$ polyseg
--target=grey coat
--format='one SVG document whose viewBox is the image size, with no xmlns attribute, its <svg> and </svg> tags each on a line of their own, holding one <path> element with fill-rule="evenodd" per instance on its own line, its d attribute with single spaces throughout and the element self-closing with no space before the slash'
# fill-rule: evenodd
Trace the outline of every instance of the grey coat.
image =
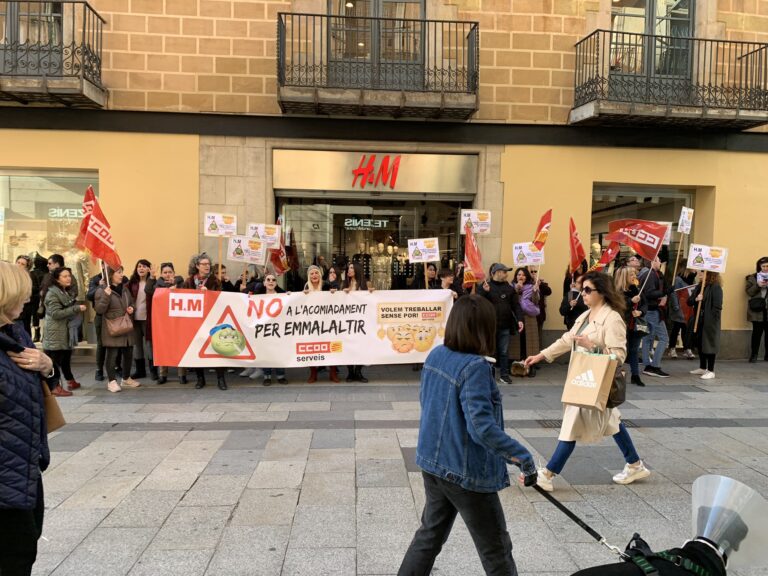
<svg viewBox="0 0 768 576">
<path fill-rule="evenodd" d="M 70 350 L 68 323 L 79 311 L 78 305 L 75 299 L 54 284 L 49 287 L 44 300 L 45 312 L 45 325 L 42 340 L 43 350 Z"/>
<path fill-rule="evenodd" d="M 103 314 L 102 331 L 102 343 L 104 347 L 128 347 L 134 345 L 134 337 L 132 332 L 122 336 L 111 336 L 108 331 L 107 320 L 121 317 L 125 314 L 128 307 L 134 307 L 134 302 L 132 296 L 128 288 L 125 284 L 122 288 L 122 297 L 113 290 L 111 294 L 107 295 L 104 289 L 100 287 L 96 290 L 94 297 L 94 308 L 97 314 Z"/>
<path fill-rule="evenodd" d="M 747 300 L 761 296 L 761 288 L 757 283 L 757 274 L 751 274 L 746 277 L 746 288 Z M 750 310 L 748 305 L 747 308 L 747 320 L 751 322 L 761 322 L 766 320 L 766 312 L 758 312 Z M 768 300 L 768 292 L 766 292 L 766 300 Z"/>
<path fill-rule="evenodd" d="M 689 321 L 690 332 L 694 335 L 694 341 L 699 344 L 701 353 L 708 354 L 718 354 L 720 345 L 721 318 L 723 303 L 723 291 L 721 286 L 714 284 L 705 287 L 704 297 L 701 303 L 701 309 L 697 331 L 693 333 L 693 327 L 695 323 L 696 314 L 694 313 Z M 696 297 L 702 292 L 700 283 L 688 299 L 688 304 L 696 309 Z"/>
</svg>

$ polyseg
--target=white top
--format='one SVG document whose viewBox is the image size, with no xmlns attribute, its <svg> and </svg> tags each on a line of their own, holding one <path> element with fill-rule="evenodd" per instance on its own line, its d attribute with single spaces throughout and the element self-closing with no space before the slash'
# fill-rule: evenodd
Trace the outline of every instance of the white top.
<svg viewBox="0 0 768 576">
<path fill-rule="evenodd" d="M 145 289 L 146 281 L 140 281 L 137 295 L 136 299 L 136 303 L 134 317 L 136 320 L 143 321 L 147 320 L 147 303 Z"/>
</svg>

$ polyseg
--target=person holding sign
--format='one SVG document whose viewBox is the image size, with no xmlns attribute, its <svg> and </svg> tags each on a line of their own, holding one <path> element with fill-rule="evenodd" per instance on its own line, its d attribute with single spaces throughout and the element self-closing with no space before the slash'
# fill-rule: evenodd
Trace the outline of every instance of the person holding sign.
<svg viewBox="0 0 768 576">
<path fill-rule="evenodd" d="M 509 270 L 503 263 L 493 263 L 488 271 L 492 280 L 483 282 L 477 290 L 481 294 L 493 304 L 496 310 L 496 357 L 499 374 L 499 381 L 505 384 L 512 384 L 509 369 L 509 344 L 511 336 L 516 335 L 524 330 L 523 313 L 517 292 L 507 281 L 507 274 Z"/>
<path fill-rule="evenodd" d="M 764 360 L 768 362 L 768 257 L 761 257 L 756 264 L 756 273 L 746 277 L 746 293 L 748 297 L 748 305 L 747 316 L 753 327 L 749 363 L 757 362 L 762 337 L 764 336 L 765 345 L 764 354 Z"/>
<path fill-rule="evenodd" d="M 649 264 L 649 268 L 644 269 L 639 276 L 639 280 L 644 289 L 641 288 L 646 298 L 648 309 L 645 317 L 649 331 L 643 339 L 641 347 L 644 366 L 643 375 L 662 378 L 667 378 L 671 376 L 661 369 L 661 362 L 669 343 L 669 336 L 663 316 L 667 303 L 667 292 L 665 288 L 663 277 L 660 271 L 661 261 L 657 255 Z M 654 340 L 658 340 L 654 350 L 653 346 Z"/>
<path fill-rule="evenodd" d="M 363 270 L 363 264 L 351 262 L 347 266 L 345 278 L 342 284 L 342 289 L 345 293 L 349 293 L 350 291 L 365 290 L 373 291 L 373 288 L 368 286 Z M 348 368 L 347 382 L 355 382 L 368 383 L 368 379 L 362 374 L 362 365 L 349 365 Z"/>
<path fill-rule="evenodd" d="M 578 318 L 573 328 L 548 348 L 524 360 L 527 367 L 545 360 L 550 363 L 559 356 L 579 347 L 584 352 L 613 354 L 622 364 L 627 354 L 626 327 L 622 314 L 625 309 L 624 297 L 617 292 L 610 275 L 598 272 L 589 272 L 582 279 L 582 296 L 589 309 Z M 629 484 L 637 480 L 648 477 L 650 473 L 638 455 L 626 427 L 620 420 L 621 414 L 617 408 L 596 409 L 564 404 L 563 421 L 556 450 L 545 468 L 538 470 L 538 486 L 547 491 L 553 491 L 553 478 L 562 471 L 577 442 L 590 443 L 598 442 L 605 436 L 612 436 L 623 454 L 626 464 L 623 471 L 613 476 L 613 482 L 620 484 Z"/>
<path fill-rule="evenodd" d="M 699 375 L 702 380 L 715 379 L 714 367 L 716 356 L 719 351 L 721 324 L 721 317 L 723 302 L 723 292 L 720 279 L 720 273 L 714 272 L 698 271 L 696 279 L 698 284 L 688 300 L 688 304 L 693 307 L 700 306 L 701 311 L 696 324 L 694 315 L 689 322 L 693 340 L 699 352 L 700 367 L 689 373 Z M 704 286 L 702 291 L 702 280 Z"/>
<path fill-rule="evenodd" d="M 441 283 L 437 276 L 437 266 L 434 262 L 425 263 L 426 269 L 426 281 L 424 274 L 418 271 L 418 267 L 412 284 L 410 288 L 416 290 L 421 289 L 425 289 L 427 280 L 428 281 L 430 289 L 438 289 L 441 287 Z"/>
<path fill-rule="evenodd" d="M 152 301 L 156 288 L 181 288 L 183 284 L 184 280 L 181 276 L 176 275 L 174 266 L 172 262 L 163 262 L 160 266 L 160 276 L 156 277 L 152 273 L 147 280 L 145 290 L 148 303 Z M 162 385 L 167 382 L 168 366 L 157 367 L 158 371 L 158 384 Z M 186 372 L 185 368 L 179 368 L 178 371 L 181 384 L 187 384 Z M 148 321 L 150 325 L 148 331 L 151 335 L 152 330 L 151 326 L 152 320 L 152 315 L 148 313 Z M 162 327 L 157 328 L 162 330 Z"/>
</svg>

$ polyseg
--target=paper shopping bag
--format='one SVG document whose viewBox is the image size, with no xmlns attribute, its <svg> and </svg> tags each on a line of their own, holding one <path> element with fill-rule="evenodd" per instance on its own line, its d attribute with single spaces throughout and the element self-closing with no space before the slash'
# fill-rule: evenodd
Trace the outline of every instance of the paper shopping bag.
<svg viewBox="0 0 768 576">
<path fill-rule="evenodd" d="M 42 386 L 44 398 L 44 406 L 48 433 L 55 431 L 64 426 L 66 423 L 65 419 L 56 399 L 52 394 L 47 383 L 42 380 Z"/>
<path fill-rule="evenodd" d="M 610 355 L 585 353 L 577 350 L 572 352 L 570 364 L 561 399 L 562 403 L 605 410 L 611 387 L 618 363 L 616 359 Z"/>
</svg>

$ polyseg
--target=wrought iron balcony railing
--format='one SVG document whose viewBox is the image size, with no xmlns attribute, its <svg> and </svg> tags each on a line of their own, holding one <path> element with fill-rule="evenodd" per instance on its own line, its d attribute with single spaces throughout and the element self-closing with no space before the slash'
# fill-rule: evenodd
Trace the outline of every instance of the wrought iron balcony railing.
<svg viewBox="0 0 768 576">
<path fill-rule="evenodd" d="M 312 14 L 280 13 L 278 17 L 278 81 L 281 87 L 302 87 L 477 94 L 479 74 L 479 44 L 478 23 L 471 22 L 336 16 Z"/>
<path fill-rule="evenodd" d="M 756 111 L 768 111 L 768 44 L 763 43 L 662 36 L 598 30 L 576 44 L 575 97 L 574 108 L 598 100 L 644 104 Z"/>
<path fill-rule="evenodd" d="M 101 79 L 103 26 L 106 22 L 85 0 L 57 0 L 51 1 L 29 0 L 25 1 L 0 1 L 0 76 L 59 78 L 82 78 L 99 87 L 103 87 Z"/>
</svg>

